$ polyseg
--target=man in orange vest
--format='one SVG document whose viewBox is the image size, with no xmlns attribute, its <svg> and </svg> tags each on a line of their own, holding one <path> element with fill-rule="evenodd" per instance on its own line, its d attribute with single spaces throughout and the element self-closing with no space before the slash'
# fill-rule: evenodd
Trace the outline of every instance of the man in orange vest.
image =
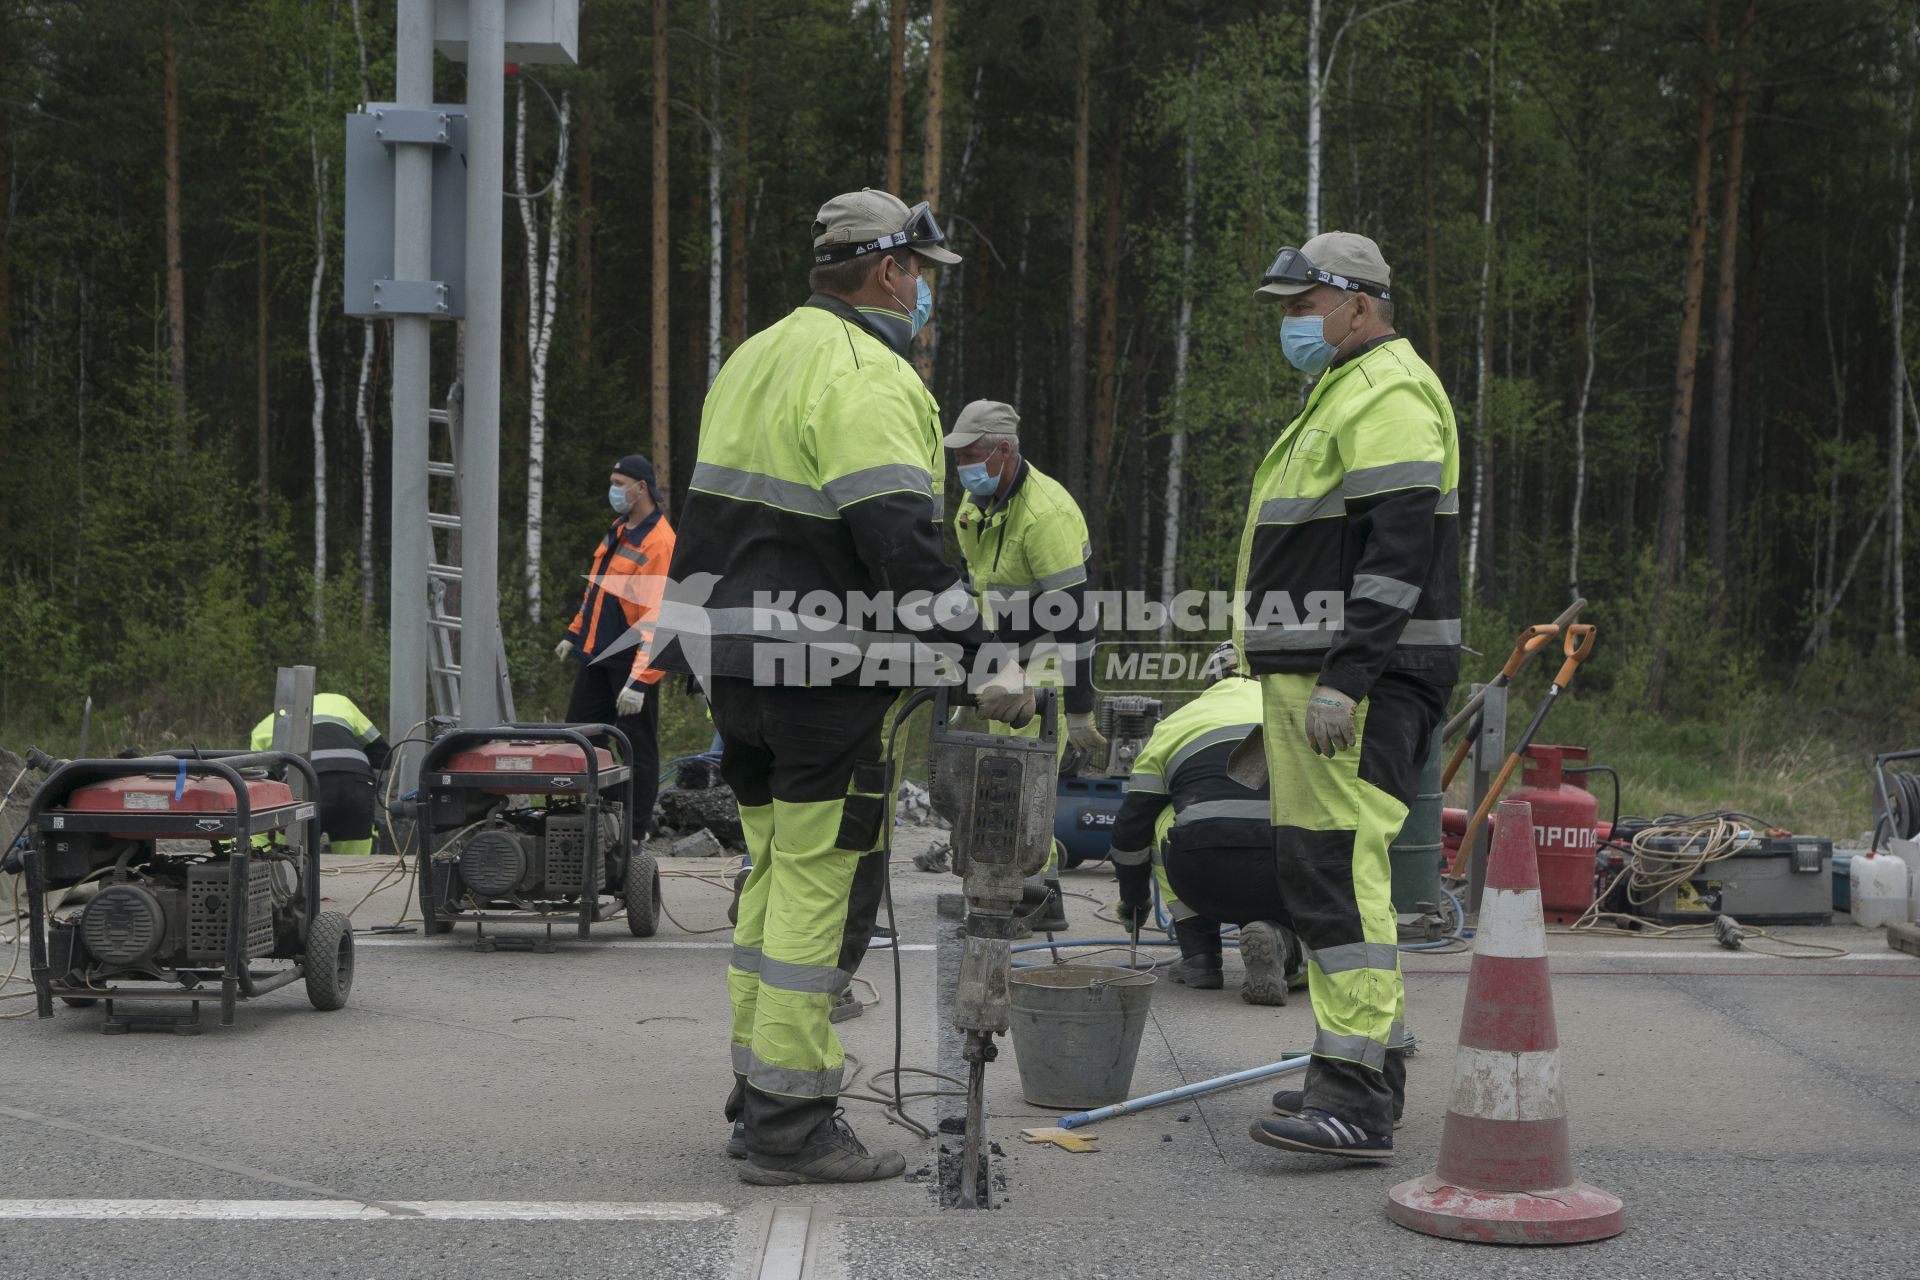
<svg viewBox="0 0 1920 1280">
<path fill-rule="evenodd" d="M 651 822 L 658 783 L 658 691 L 663 672 L 648 666 L 649 643 L 676 538 L 660 507 L 653 465 L 642 455 L 626 455 L 612 467 L 608 499 L 616 514 L 594 555 L 584 600 L 555 654 L 579 663 L 566 715 L 569 723 L 612 723 L 626 735 L 633 751 L 634 784 L 633 830 L 642 843 Z"/>
</svg>

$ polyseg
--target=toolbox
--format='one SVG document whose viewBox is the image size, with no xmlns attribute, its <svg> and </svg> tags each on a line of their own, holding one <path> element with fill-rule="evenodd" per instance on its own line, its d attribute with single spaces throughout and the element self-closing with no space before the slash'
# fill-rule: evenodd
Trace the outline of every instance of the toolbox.
<svg viewBox="0 0 1920 1280">
<path fill-rule="evenodd" d="M 1625 911 L 1664 924 L 1710 923 L 1716 915 L 1727 914 L 1745 925 L 1830 925 L 1833 917 L 1833 851 L 1830 839 L 1807 836 L 1770 836 L 1744 832 L 1735 854 L 1702 867 L 1699 873 L 1637 908 L 1610 901 L 1606 909 Z M 1642 841 L 1650 850 L 1684 856 L 1687 841 L 1679 837 L 1649 837 Z M 1611 895 L 1625 900 L 1624 883 Z"/>
</svg>

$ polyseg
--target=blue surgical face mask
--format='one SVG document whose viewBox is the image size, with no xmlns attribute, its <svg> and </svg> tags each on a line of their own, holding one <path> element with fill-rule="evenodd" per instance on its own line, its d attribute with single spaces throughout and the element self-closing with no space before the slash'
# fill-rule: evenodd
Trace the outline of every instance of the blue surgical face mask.
<svg viewBox="0 0 1920 1280">
<path fill-rule="evenodd" d="M 617 514 L 626 515 L 631 511 L 633 504 L 625 488 L 617 484 L 609 486 L 608 499 L 612 508 Z"/>
<path fill-rule="evenodd" d="M 930 319 L 932 308 L 932 293 L 924 276 L 916 277 L 916 302 L 911 319 L 912 330 L 916 337 Z"/>
<path fill-rule="evenodd" d="M 990 498 L 996 494 L 1000 481 L 999 473 L 988 471 L 987 462 L 983 460 L 975 463 L 957 464 L 956 471 L 961 485 L 978 498 Z"/>
<path fill-rule="evenodd" d="M 1284 317 L 1281 326 L 1281 340 L 1285 357 L 1294 367 L 1311 376 L 1319 375 L 1333 361 L 1338 348 L 1325 340 L 1324 323 L 1328 315 L 1334 314 L 1351 302 L 1350 298 L 1331 312 L 1321 315 Z"/>
</svg>

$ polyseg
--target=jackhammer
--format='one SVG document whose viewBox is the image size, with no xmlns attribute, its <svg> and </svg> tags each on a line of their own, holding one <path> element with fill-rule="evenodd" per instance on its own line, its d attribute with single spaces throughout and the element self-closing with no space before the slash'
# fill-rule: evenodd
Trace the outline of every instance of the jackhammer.
<svg viewBox="0 0 1920 1280">
<path fill-rule="evenodd" d="M 956 710 L 974 702 L 964 689 L 942 685 L 935 693 L 929 757 L 931 807 L 951 823 L 952 870 L 962 878 L 967 907 L 961 963 L 953 1002 L 954 1026 L 965 1035 L 964 1056 L 969 1065 L 959 1208 L 991 1208 L 991 1192 L 980 1177 L 985 1119 L 984 1088 L 986 1065 L 998 1057 L 994 1037 L 1009 1030 L 1010 947 L 1025 880 L 1043 869 L 1052 845 L 1057 762 L 1058 724 L 1054 690 L 1036 690 L 1039 737 L 1025 738 L 954 727 Z"/>
</svg>

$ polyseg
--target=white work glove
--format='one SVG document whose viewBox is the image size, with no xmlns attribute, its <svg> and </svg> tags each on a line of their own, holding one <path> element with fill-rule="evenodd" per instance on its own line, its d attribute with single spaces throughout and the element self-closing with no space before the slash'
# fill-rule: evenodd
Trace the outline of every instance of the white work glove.
<svg viewBox="0 0 1920 1280">
<path fill-rule="evenodd" d="M 1332 758 L 1340 751 L 1350 748 L 1356 740 L 1354 725 L 1355 701 L 1343 693 L 1324 684 L 1314 688 L 1308 700 L 1305 728 L 1306 739 L 1316 753 Z"/>
<path fill-rule="evenodd" d="M 1099 758 L 1104 756 L 1109 747 L 1108 740 L 1098 731 L 1093 712 L 1069 713 L 1066 718 L 1070 745 L 1090 758 Z"/>
<path fill-rule="evenodd" d="M 565 660 L 570 656 L 574 647 L 570 638 L 560 640 L 554 651 L 557 658 Z"/>
<path fill-rule="evenodd" d="M 977 704 L 981 714 L 989 720 L 1005 723 L 1014 728 L 1022 728 L 1031 721 L 1035 713 L 1035 696 L 1018 664 L 1009 662 L 982 684 L 976 695 Z"/>
<path fill-rule="evenodd" d="M 621 717 L 639 715 L 645 708 L 647 693 L 644 687 L 630 684 L 621 690 L 616 702 L 616 714 Z"/>
</svg>

